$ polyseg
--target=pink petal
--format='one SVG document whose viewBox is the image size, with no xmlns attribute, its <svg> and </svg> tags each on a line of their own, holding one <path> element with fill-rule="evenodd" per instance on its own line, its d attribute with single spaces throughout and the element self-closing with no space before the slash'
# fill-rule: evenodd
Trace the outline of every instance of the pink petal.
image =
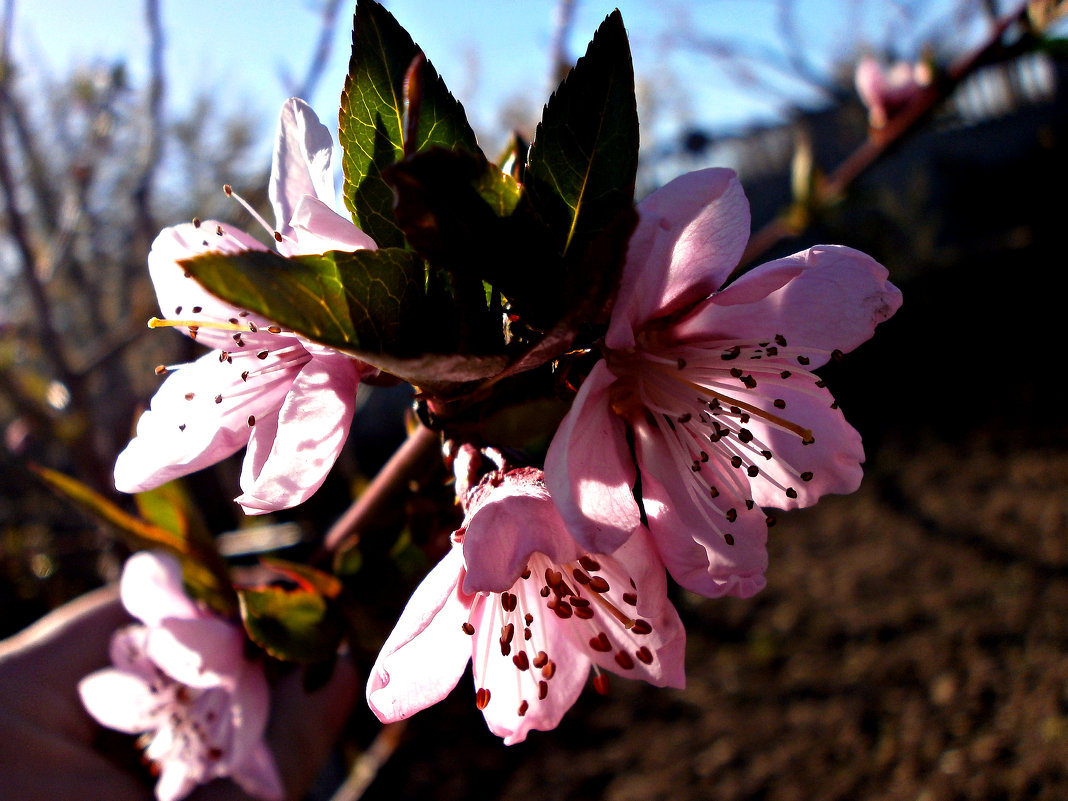
<svg viewBox="0 0 1068 801">
<path fill-rule="evenodd" d="M 264 245 L 244 232 L 229 225 L 207 219 L 198 226 L 188 223 L 163 229 L 154 241 L 148 259 L 149 271 L 164 319 L 221 322 L 237 319 L 243 324 L 251 323 L 261 329 L 271 324 L 263 318 L 233 306 L 210 294 L 177 263 L 208 252 L 233 254 L 249 250 L 267 250 Z M 220 330 L 204 327 L 197 332 L 197 341 L 206 346 L 225 350 L 234 348 L 233 331 Z M 188 327 L 179 327 L 181 333 L 188 333 Z"/>
<path fill-rule="evenodd" d="M 642 473 L 642 490 L 655 547 L 675 580 L 683 587 L 706 597 L 733 596 L 750 597 L 765 586 L 764 572 L 767 566 L 765 514 L 758 508 L 748 509 L 743 496 L 731 491 L 731 483 L 717 480 L 720 494 L 715 499 L 691 492 L 693 479 L 681 472 L 689 467 L 680 467 L 661 437 L 644 425 L 637 428 L 637 451 Z M 731 509 L 737 517 L 731 523 L 727 515 Z M 733 538 L 735 544 L 728 544 L 727 535 Z"/>
<path fill-rule="evenodd" d="M 533 552 L 545 553 L 553 562 L 562 563 L 577 559 L 582 552 L 566 528 L 544 484 L 521 481 L 514 476 L 526 471 L 513 471 L 505 474 L 503 483 L 489 490 L 485 499 L 476 500 L 468 512 L 463 543 L 466 571 L 463 587 L 465 593 L 507 591 L 518 581 Z"/>
<path fill-rule="evenodd" d="M 754 463 L 761 472 L 750 480 L 750 495 L 757 505 L 786 509 L 812 505 L 823 495 L 833 493 L 843 494 L 855 491 L 861 483 L 864 452 L 860 435 L 846 420 L 841 410 L 834 406 L 830 390 L 812 385 L 816 378 L 795 373 L 789 380 L 775 375 L 762 375 L 756 390 L 731 391 L 734 397 L 803 426 L 811 431 L 814 441 L 806 446 L 796 433 L 776 427 L 754 414 L 745 426 L 753 435 L 755 443 L 773 453 L 772 459 L 755 459 Z M 772 408 L 771 398 L 783 402 L 783 409 Z"/>
<path fill-rule="evenodd" d="M 595 557 L 600 569 L 595 573 L 608 581 L 609 589 L 600 596 L 623 613 L 649 624 L 652 630 L 637 627 L 627 628 L 601 609 L 599 603 L 593 607 L 597 614 L 590 622 L 598 625 L 598 634 L 603 633 L 612 647 L 607 651 L 591 650 L 588 642 L 577 636 L 575 646 L 584 650 L 599 667 L 625 677 L 644 680 L 654 685 L 681 688 L 685 686 L 685 633 L 683 625 L 674 607 L 667 599 L 667 588 L 664 567 L 655 551 L 653 541 L 648 531 L 640 529 L 611 556 L 599 555 Z M 643 648 L 653 656 L 648 665 L 644 659 Z M 569 632 L 574 636 L 578 630 L 573 626 Z M 633 604 L 626 599 L 637 599 Z"/>
<path fill-rule="evenodd" d="M 258 753 L 263 747 L 263 735 L 266 729 L 270 711 L 270 692 L 262 666 L 258 663 L 244 660 L 243 669 L 237 676 L 230 694 L 230 714 L 233 726 L 233 736 L 231 764 L 235 766 L 250 763 L 250 768 L 259 765 L 261 757 Z M 267 757 L 273 770 L 273 761 L 267 751 Z"/>
<path fill-rule="evenodd" d="M 285 796 L 285 791 L 272 754 L 266 743 L 261 741 L 252 749 L 241 763 L 233 766 L 230 773 L 231 778 L 250 795 L 265 801 L 281 801 Z"/>
<path fill-rule="evenodd" d="M 306 195 L 299 200 L 293 215 L 289 237 L 278 244 L 278 250 L 287 256 L 324 253 L 333 250 L 344 251 L 354 251 L 363 249 L 376 250 L 377 244 L 348 219 L 339 215 L 328 205 L 310 195 Z"/>
<path fill-rule="evenodd" d="M 332 204 L 334 200 L 332 161 L 333 142 L 330 132 L 319 120 L 313 110 L 302 100 L 293 97 L 283 104 L 278 125 L 269 190 L 269 198 L 275 212 L 277 229 L 285 235 L 298 203 L 304 195 L 310 195 Z"/>
<path fill-rule="evenodd" d="M 793 351 L 799 349 L 810 359 L 809 370 L 827 362 L 834 348 L 846 353 L 871 337 L 876 325 L 891 317 L 901 304 L 901 292 L 889 282 L 886 269 L 865 254 L 847 247 L 823 245 L 761 266 L 748 272 L 674 327 L 672 332 L 679 340 L 688 342 L 726 340 L 758 341 L 783 335 Z"/>
<path fill-rule="evenodd" d="M 255 426 L 241 476 L 242 495 L 235 499 L 248 514 L 258 514 L 298 505 L 312 495 L 324 482 L 346 440 L 355 408 L 355 397 L 359 382 L 355 362 L 343 354 L 335 353 L 315 357 L 305 364 L 295 379 L 279 411 L 276 426 L 266 426 L 262 432 Z"/>
<path fill-rule="evenodd" d="M 92 717 L 105 727 L 131 734 L 137 734 L 155 729 L 159 724 L 160 713 L 170 696 L 163 697 L 158 693 L 153 692 L 148 683 L 142 678 L 126 672 L 113 669 L 103 669 L 90 674 L 78 682 L 78 691 L 83 705 Z"/>
<path fill-rule="evenodd" d="M 265 416 L 279 407 L 301 365 L 273 352 L 261 361 L 252 354 L 220 362 L 218 353 L 209 353 L 170 375 L 152 398 L 149 409 L 139 419 L 135 437 L 117 459 L 115 467 L 115 484 L 120 491 L 132 493 L 152 488 L 221 461 L 245 445 L 250 435 L 249 419 Z M 241 379 L 246 366 L 251 370 L 246 380 Z"/>
<path fill-rule="evenodd" d="M 120 670 L 145 677 L 154 677 L 155 673 L 154 665 L 148 657 L 146 653 L 148 633 L 148 629 L 145 625 L 135 624 L 130 624 L 114 632 L 109 643 L 109 656 L 114 667 Z"/>
<path fill-rule="evenodd" d="M 489 699 L 482 711 L 490 730 L 510 745 L 523 741 L 530 730 L 552 730 L 581 694 L 589 675 L 590 661 L 582 650 L 576 649 L 562 622 L 545 609 L 543 599 L 531 590 L 532 582 L 519 582 L 514 591 L 522 596 L 522 607 L 533 611 L 535 622 L 531 627 L 532 639 L 522 644 L 529 653 L 543 652 L 552 656 L 556 670 L 547 684 L 546 698 L 540 699 L 539 682 L 544 680 L 541 671 L 532 667 L 524 671 L 518 671 L 510 655 L 502 655 L 499 640 L 501 625 L 498 606 L 499 596 L 480 596 L 470 620 L 476 629 L 473 646 L 472 663 L 475 688 L 489 690 Z M 520 715 L 520 707 L 525 702 L 525 713 Z"/>
<path fill-rule="evenodd" d="M 123 605 L 129 613 L 150 627 L 158 626 L 163 620 L 172 618 L 195 619 L 203 617 L 201 610 L 185 593 L 180 562 L 170 554 L 152 551 L 141 551 L 132 555 L 124 565 L 120 583 L 120 594 Z M 137 637 L 137 645 L 146 649 L 146 641 L 136 632 L 129 635 Z"/>
<path fill-rule="evenodd" d="M 416 588 L 395 627 L 383 646 L 372 670 L 366 690 L 368 705 L 381 722 L 391 722 L 406 718 L 442 700 L 454 688 L 471 656 L 471 641 L 460 628 L 467 619 L 470 600 L 460 594 L 462 575 L 462 551 L 454 547 Z"/>
<path fill-rule="evenodd" d="M 639 204 L 640 221 L 631 241 L 606 341 L 609 348 L 633 347 L 633 332 L 652 319 L 667 315 L 710 294 L 719 288 L 737 264 L 748 240 L 750 222 L 749 205 L 733 171 L 713 168 L 684 174 L 654 192 Z"/>
<path fill-rule="evenodd" d="M 582 548 L 592 553 L 611 553 L 625 541 L 640 523 L 639 510 L 631 491 L 635 480 L 633 459 L 628 449 L 625 424 L 611 409 L 611 395 L 615 377 L 601 360 L 594 367 L 582 385 L 569 412 L 560 425 L 549 447 L 545 463 L 545 481 L 568 529 Z"/>
<path fill-rule="evenodd" d="M 240 629 L 226 621 L 214 618 L 190 619 L 168 618 L 150 631 L 147 646 L 147 653 L 160 669 L 179 683 L 198 688 L 217 687 L 233 688 L 236 681 L 244 671 L 244 637 Z"/>
<path fill-rule="evenodd" d="M 160 775 L 155 788 L 156 801 L 180 801 L 196 788 L 199 783 L 194 766 L 185 762 L 171 759 L 162 762 L 160 766 Z"/>
</svg>

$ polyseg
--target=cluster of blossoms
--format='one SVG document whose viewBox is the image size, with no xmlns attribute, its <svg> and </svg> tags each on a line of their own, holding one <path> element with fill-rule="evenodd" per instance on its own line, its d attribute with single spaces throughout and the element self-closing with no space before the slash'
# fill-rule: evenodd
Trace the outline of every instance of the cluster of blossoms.
<svg viewBox="0 0 1068 801">
<path fill-rule="evenodd" d="M 810 505 L 824 494 L 852 492 L 861 480 L 862 445 L 814 369 L 863 343 L 902 301 L 883 267 L 860 251 L 824 245 L 754 268 L 730 282 L 749 238 L 749 207 L 739 183 L 730 170 L 709 169 L 682 176 L 642 201 L 600 353 L 551 442 L 542 469 L 512 462 L 496 449 L 459 441 L 446 446 L 464 522 L 451 536 L 451 550 L 418 587 L 383 647 L 367 684 L 367 703 L 383 722 L 403 719 L 449 694 L 471 661 L 477 702 L 491 730 L 510 744 L 557 725 L 593 673 L 595 689 L 607 689 L 607 671 L 670 687 L 683 687 L 685 632 L 667 596 L 667 574 L 688 590 L 708 597 L 752 595 L 763 588 L 770 511 Z M 210 296 L 179 264 L 198 253 L 264 249 L 255 239 L 222 223 L 202 221 L 163 230 L 152 249 L 148 265 L 166 321 L 214 349 L 192 364 L 173 367 L 116 466 L 116 484 L 127 492 L 139 492 L 221 460 L 247 445 L 238 503 L 251 515 L 300 504 L 321 485 L 347 438 L 358 384 L 376 369 Z M 87 678 L 82 691 L 91 712 L 108 726 L 154 734 L 148 756 L 165 763 L 160 800 L 177 798 L 203 778 L 227 773 L 266 799 L 278 789 L 260 741 L 266 692 L 262 675 L 229 653 L 226 671 L 199 666 L 196 676 L 151 645 L 178 626 L 222 628 L 184 600 L 170 618 L 141 611 L 130 578 L 122 590 L 128 606 L 146 625 L 116 636 L 115 669 Z M 283 256 L 376 247 L 370 238 L 332 210 L 331 137 L 304 102 L 292 99 L 283 106 L 269 191 L 278 226 L 270 230 Z M 131 716 L 111 714 L 108 698 L 118 683 L 133 685 L 147 701 Z M 157 564 L 174 589 L 175 569 Z"/>
<path fill-rule="evenodd" d="M 268 684 L 261 665 L 244 657 L 245 635 L 240 627 L 213 614 L 188 597 L 183 590 L 181 567 L 175 558 L 153 552 L 140 552 L 127 560 L 120 583 L 121 600 L 127 611 L 140 621 L 114 633 L 109 649 L 113 667 L 90 674 L 78 686 L 84 706 L 102 724 L 125 733 L 143 735 L 146 742 L 145 757 L 160 767 L 156 795 L 159 801 L 178 801 L 200 784 L 229 776 L 250 794 L 269 801 L 281 800 L 285 793 L 271 754 L 263 738 L 270 708 Z"/>
</svg>

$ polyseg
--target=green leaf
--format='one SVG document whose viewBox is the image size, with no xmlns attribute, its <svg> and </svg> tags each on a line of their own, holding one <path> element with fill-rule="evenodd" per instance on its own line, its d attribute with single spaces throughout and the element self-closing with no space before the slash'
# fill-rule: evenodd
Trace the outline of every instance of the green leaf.
<svg viewBox="0 0 1068 801">
<path fill-rule="evenodd" d="M 588 247 L 633 201 L 639 142 L 633 68 L 625 29 L 618 9 L 605 19 L 585 53 L 548 102 L 530 148 L 526 179 L 535 207 L 551 228 L 554 246 L 569 263 L 580 263 Z"/>
<path fill-rule="evenodd" d="M 242 620 L 251 639 L 273 657 L 285 661 L 308 663 L 320 662 L 331 659 L 335 654 L 343 633 L 341 623 L 324 596 L 313 590 L 302 588 L 290 590 L 279 586 L 238 589 Z"/>
<path fill-rule="evenodd" d="M 174 480 L 153 489 L 138 493 L 134 497 L 139 513 L 144 520 L 169 531 L 185 539 L 194 541 L 206 549 L 214 549 L 214 538 L 184 485 L 180 480 Z"/>
<path fill-rule="evenodd" d="M 476 140 L 460 104 L 454 99 L 413 40 L 390 13 L 373 0 L 359 0 L 354 18 L 351 56 L 339 114 L 339 141 L 343 152 L 344 198 L 356 224 L 382 247 L 401 247 L 405 242 L 392 216 L 393 192 L 382 176 L 383 170 L 407 154 L 435 145 L 451 148 L 460 146 L 477 152 Z M 411 76 L 415 80 L 415 105 L 411 109 L 406 98 L 406 81 Z M 406 142 L 410 131 L 413 142 Z"/>
<path fill-rule="evenodd" d="M 433 149 L 408 158 L 386 171 L 386 178 L 393 184 L 397 198 L 395 214 L 410 244 L 434 267 L 450 273 L 456 293 L 470 306 L 486 284 L 506 296 L 516 310 L 542 320 L 550 318 L 559 301 L 559 290 L 553 279 L 563 274 L 560 259 L 545 246 L 549 233 L 534 214 L 518 183 L 482 157 L 462 152 Z"/>
<path fill-rule="evenodd" d="M 419 256 L 411 251 L 390 248 L 298 256 L 287 259 L 271 251 L 247 251 L 235 254 L 206 253 L 180 264 L 210 292 L 237 306 L 253 311 L 308 339 L 344 351 L 416 385 L 427 387 L 481 379 L 502 369 L 503 335 L 487 336 L 488 311 L 484 292 L 464 305 L 458 303 L 447 276 L 428 270 Z"/>
</svg>

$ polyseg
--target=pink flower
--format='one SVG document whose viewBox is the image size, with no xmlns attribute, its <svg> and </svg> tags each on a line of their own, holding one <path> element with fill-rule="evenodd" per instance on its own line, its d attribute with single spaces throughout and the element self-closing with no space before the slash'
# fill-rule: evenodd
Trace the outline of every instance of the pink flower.
<svg viewBox="0 0 1068 801">
<path fill-rule="evenodd" d="M 606 357 L 594 366 L 549 447 L 545 478 L 565 523 L 583 548 L 610 554 L 625 542 L 643 516 L 634 494 L 639 489 L 655 546 L 677 582 L 705 596 L 752 595 L 764 586 L 766 528 L 774 521 L 760 507 L 790 508 L 812 504 L 823 494 L 852 492 L 860 484 L 863 452 L 859 435 L 847 422 L 813 369 L 870 338 L 876 324 L 893 315 L 902 300 L 883 267 L 861 252 L 839 246 L 821 246 L 754 268 L 724 288 L 746 245 L 749 227 L 748 203 L 732 171 L 712 168 L 682 176 L 643 200 L 603 348 Z"/>
<path fill-rule="evenodd" d="M 367 686 L 368 704 L 383 723 L 403 719 L 441 700 L 453 689 L 471 659 L 477 700 L 491 730 L 510 745 L 524 740 L 530 730 L 553 729 L 581 692 L 593 666 L 595 687 L 605 691 L 607 679 L 602 670 L 645 680 L 657 686 L 683 687 L 685 636 L 681 621 L 666 597 L 666 576 L 645 532 L 640 531 L 612 556 L 586 554 L 568 534 L 536 469 L 524 469 L 492 474 L 472 492 L 463 527 L 453 535 L 453 548 L 417 588 L 378 657 Z"/>
<path fill-rule="evenodd" d="M 931 67 L 925 62 L 911 63 L 899 60 L 886 71 L 878 60 L 870 56 L 860 58 L 855 71 L 855 86 L 862 103 L 869 109 L 869 123 L 872 128 L 880 129 L 923 88 L 932 83 Z"/>
<path fill-rule="evenodd" d="M 174 368 L 138 422 L 136 436 L 119 456 L 115 468 L 116 487 L 134 494 L 216 463 L 248 445 L 241 477 L 242 495 L 236 499 L 249 515 L 295 506 L 307 499 L 321 486 L 344 444 L 354 412 L 356 391 L 362 374 L 372 369 L 344 354 L 282 331 L 269 321 L 217 299 L 186 275 L 178 262 L 204 252 L 232 253 L 267 249 L 250 235 L 224 224 L 205 220 L 164 229 L 154 242 L 147 262 L 163 314 L 173 319 L 160 324 L 179 325 L 201 343 L 215 349 L 190 364 Z M 374 249 L 376 243 L 327 205 L 333 202 L 330 134 L 304 102 L 293 98 L 282 107 L 270 185 L 270 197 L 277 218 L 278 250 L 287 256 L 336 250 Z"/>
<path fill-rule="evenodd" d="M 199 785 L 221 777 L 230 777 L 250 794 L 265 799 L 281 799 L 285 793 L 271 754 L 263 738 L 269 711 L 269 689 L 261 666 L 244 658 L 244 636 L 242 630 L 197 605 L 183 591 L 180 564 L 171 556 L 142 551 L 129 559 L 124 568 L 120 589 L 123 605 L 139 621 L 114 633 L 110 649 L 113 667 L 94 672 L 79 682 L 79 691 L 86 710 L 104 726 L 131 734 L 143 734 L 148 741 L 144 755 L 160 768 L 155 796 L 161 801 L 178 801 Z"/>
</svg>

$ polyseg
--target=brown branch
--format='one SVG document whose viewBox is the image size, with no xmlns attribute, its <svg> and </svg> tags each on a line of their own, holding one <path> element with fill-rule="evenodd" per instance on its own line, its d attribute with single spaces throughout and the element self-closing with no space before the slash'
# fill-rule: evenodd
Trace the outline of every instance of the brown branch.
<svg viewBox="0 0 1068 801">
<path fill-rule="evenodd" d="M 290 92 L 296 96 L 310 100 L 320 82 L 330 55 L 336 23 L 340 7 L 340 0 L 325 0 L 321 13 L 320 29 L 314 53 L 302 83 Z"/>
<path fill-rule="evenodd" d="M 432 457 L 440 446 L 440 438 L 437 433 L 419 424 L 378 473 L 360 496 L 327 532 L 320 550 L 313 559 L 313 563 L 320 561 L 349 541 L 352 536 L 358 535 L 360 529 L 379 512 L 384 505 L 393 500 L 396 493 L 422 466 L 425 459 Z"/>
<path fill-rule="evenodd" d="M 951 65 L 939 81 L 920 90 L 903 109 L 892 117 L 885 128 L 870 132 L 869 138 L 851 154 L 822 182 L 817 185 L 811 203 L 813 207 L 820 208 L 842 196 L 851 184 L 929 117 L 964 79 L 1003 48 L 1002 38 L 1012 25 L 1026 20 L 1027 2 L 1014 11 L 1002 18 L 980 46 Z M 787 218 L 788 213 L 772 220 L 752 236 L 739 264 L 740 269 L 746 267 L 782 240 L 799 233 Z"/>
</svg>

